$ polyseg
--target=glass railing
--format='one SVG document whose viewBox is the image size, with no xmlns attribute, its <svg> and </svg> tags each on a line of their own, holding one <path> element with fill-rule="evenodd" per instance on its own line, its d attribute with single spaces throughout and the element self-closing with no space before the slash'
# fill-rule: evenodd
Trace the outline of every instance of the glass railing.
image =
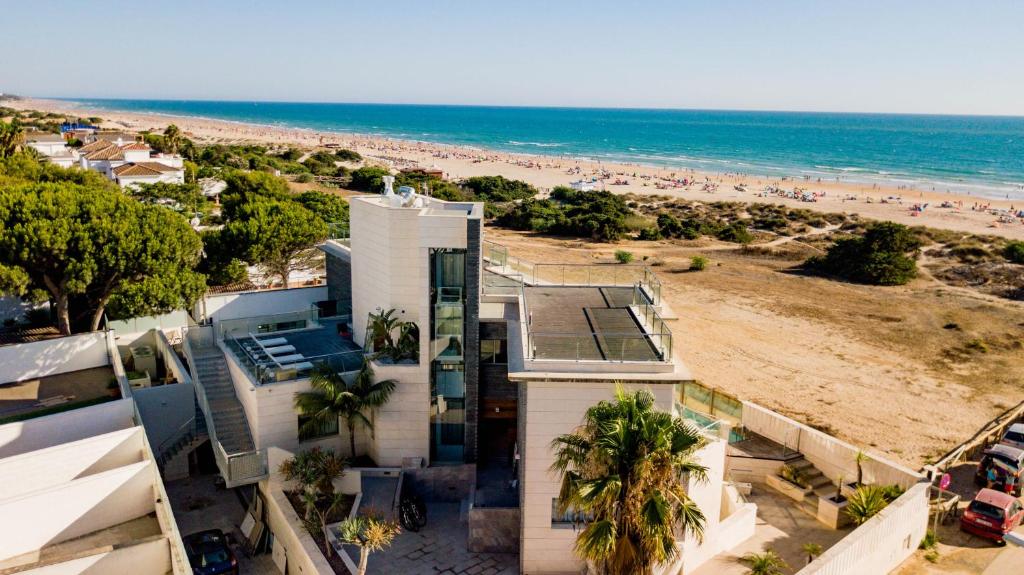
<svg viewBox="0 0 1024 575">
<path fill-rule="evenodd" d="M 587 286 L 601 287 L 630 286 L 638 286 L 643 289 L 651 303 L 655 305 L 661 305 L 661 284 L 656 275 L 648 266 L 640 264 L 619 264 L 615 263 L 595 264 L 532 263 L 509 254 L 507 247 L 485 240 L 483 250 L 487 266 L 497 273 L 504 275 L 518 274 L 525 283 L 534 285 Z"/>
<path fill-rule="evenodd" d="M 589 333 L 554 333 L 529 331 L 527 335 L 528 355 L 531 359 L 542 360 L 641 362 L 666 362 L 671 360 L 671 333 L 658 334 L 593 332 Z"/>
<path fill-rule="evenodd" d="M 338 223 L 331 223 L 327 224 L 328 228 L 328 239 L 336 241 L 344 245 L 350 245 L 350 232 L 348 223 L 336 222 Z"/>
<path fill-rule="evenodd" d="M 238 361 L 240 365 L 258 385 L 295 380 L 310 377 L 315 371 L 330 371 L 340 373 L 352 372 L 361 369 L 365 355 L 362 350 L 355 350 L 315 356 L 307 356 L 290 363 L 282 363 L 262 350 L 261 346 L 250 344 L 256 340 L 250 337 L 236 338 L 228 334 L 224 339 L 225 346 Z"/>
</svg>

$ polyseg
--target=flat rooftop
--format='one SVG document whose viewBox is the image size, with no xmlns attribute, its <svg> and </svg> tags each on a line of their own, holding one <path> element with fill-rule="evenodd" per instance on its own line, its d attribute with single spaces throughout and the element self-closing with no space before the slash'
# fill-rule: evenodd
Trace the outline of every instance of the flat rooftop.
<svg viewBox="0 0 1024 575">
<path fill-rule="evenodd" d="M 0 424 L 6 419 L 23 418 L 37 412 L 42 414 L 100 402 L 112 398 L 106 388 L 115 374 L 109 365 L 46 376 L 27 380 L 0 384 Z"/>
<path fill-rule="evenodd" d="M 662 361 L 658 344 L 644 329 L 630 308 L 634 300 L 635 289 L 631 287 L 590 287 L 526 286 L 524 290 L 530 325 L 530 344 L 533 349 L 534 359 L 543 360 L 642 361 Z"/>
</svg>

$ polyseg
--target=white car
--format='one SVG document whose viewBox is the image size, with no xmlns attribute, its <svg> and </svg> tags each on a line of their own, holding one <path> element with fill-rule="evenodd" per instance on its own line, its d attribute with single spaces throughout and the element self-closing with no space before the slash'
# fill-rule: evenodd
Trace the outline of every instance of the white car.
<svg viewBox="0 0 1024 575">
<path fill-rule="evenodd" d="M 1024 449 L 1024 423 L 1017 423 L 1010 426 L 1008 430 L 1004 434 L 1000 442 L 1002 444 L 1020 449 Z"/>
</svg>

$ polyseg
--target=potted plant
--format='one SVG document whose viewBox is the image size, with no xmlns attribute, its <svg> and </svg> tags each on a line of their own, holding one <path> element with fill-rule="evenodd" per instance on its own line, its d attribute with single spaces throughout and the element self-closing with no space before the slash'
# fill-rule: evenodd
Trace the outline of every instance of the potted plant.
<svg viewBox="0 0 1024 575">
<path fill-rule="evenodd" d="M 843 489 L 844 481 L 841 475 L 837 482 L 837 488 L 835 494 L 828 497 L 819 497 L 817 512 L 817 518 L 819 522 L 833 529 L 838 529 L 849 525 L 851 519 L 846 510 L 848 503 L 848 499 L 843 493 Z"/>
<path fill-rule="evenodd" d="M 842 494 L 849 498 L 858 488 L 864 485 L 863 478 L 863 467 L 866 462 L 870 461 L 870 456 L 862 451 L 858 450 L 854 459 L 856 465 L 857 471 L 856 481 L 844 484 L 841 483 L 842 487 Z"/>
<path fill-rule="evenodd" d="M 807 495 L 811 493 L 812 489 L 807 483 L 800 470 L 785 463 L 779 470 L 777 474 L 767 474 L 766 481 L 769 486 L 789 497 L 797 501 L 803 501 Z"/>
</svg>

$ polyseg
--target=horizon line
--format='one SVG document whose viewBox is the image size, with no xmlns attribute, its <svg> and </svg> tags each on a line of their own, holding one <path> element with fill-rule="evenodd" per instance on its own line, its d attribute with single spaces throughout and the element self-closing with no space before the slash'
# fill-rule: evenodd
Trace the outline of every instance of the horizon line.
<svg viewBox="0 0 1024 575">
<path fill-rule="evenodd" d="M 863 111 L 809 110 L 745 108 L 687 108 L 630 106 L 538 105 L 486 104 L 459 104 L 400 102 L 368 102 L 293 100 L 253 100 L 190 98 L 169 98 L 90 96 L 25 96 L 11 93 L 3 95 L 32 99 L 75 101 L 83 100 L 104 101 L 125 101 L 134 100 L 156 102 L 195 102 L 218 103 L 263 104 L 349 105 L 370 106 L 402 106 L 472 108 L 536 109 L 559 110 L 620 110 L 645 111 L 710 112 L 767 113 L 786 114 L 821 114 L 873 116 L 921 116 L 1024 119 L 1024 114 L 949 113 L 927 112 L 873 112 Z"/>
</svg>

